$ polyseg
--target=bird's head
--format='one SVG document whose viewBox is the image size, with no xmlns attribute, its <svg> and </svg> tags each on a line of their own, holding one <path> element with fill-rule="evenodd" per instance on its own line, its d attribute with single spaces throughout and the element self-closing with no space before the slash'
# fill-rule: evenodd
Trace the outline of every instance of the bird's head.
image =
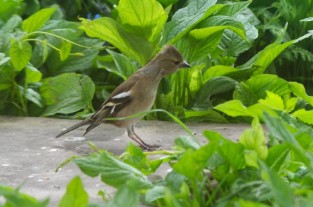
<svg viewBox="0 0 313 207">
<path fill-rule="evenodd" d="M 177 71 L 181 68 L 188 68 L 191 66 L 186 62 L 184 61 L 181 54 L 180 53 L 174 46 L 168 45 L 156 56 L 155 61 L 157 61 L 159 65 L 161 68 L 162 75 L 165 75 L 173 73 Z"/>
</svg>

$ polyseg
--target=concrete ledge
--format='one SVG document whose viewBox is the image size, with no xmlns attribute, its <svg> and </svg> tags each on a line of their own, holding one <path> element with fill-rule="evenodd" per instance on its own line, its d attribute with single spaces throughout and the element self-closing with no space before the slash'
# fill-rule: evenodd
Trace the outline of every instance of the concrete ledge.
<svg viewBox="0 0 313 207">
<path fill-rule="evenodd" d="M 50 206 L 55 207 L 63 194 L 64 194 L 68 181 L 77 174 L 81 176 L 85 187 L 90 196 L 90 201 L 95 202 L 102 200 L 97 196 L 97 192 L 104 189 L 109 194 L 114 192 L 114 189 L 104 185 L 99 178 L 92 179 L 83 175 L 77 167 L 71 163 L 57 173 L 54 172 L 55 168 L 66 159 L 74 155 L 89 154 L 91 151 L 85 142 L 70 144 L 64 140 L 75 137 L 81 137 L 84 132 L 84 127 L 69 133 L 58 139 L 53 138 L 62 130 L 78 122 L 77 120 L 71 120 L 47 118 L 11 117 L 0 116 L 0 183 L 6 185 L 13 187 L 17 187 L 23 185 L 21 191 L 32 195 L 39 199 L 50 197 Z M 179 125 L 170 122 L 156 121 L 142 121 L 137 124 L 136 131 L 139 136 L 148 144 L 157 144 L 161 145 L 163 149 L 170 149 L 176 137 L 188 135 L 185 131 L 181 129 Z M 111 125 L 104 125 L 104 123 L 86 135 L 86 140 L 91 141 L 99 147 L 110 151 L 115 154 L 121 154 L 130 140 L 127 135 L 124 129 L 117 128 Z M 231 139 L 238 139 L 243 130 L 250 126 L 246 124 L 210 124 L 202 123 L 198 124 L 190 124 L 189 126 L 203 144 L 207 141 L 201 136 L 202 131 L 208 129 L 220 132 L 224 136 Z M 162 176 L 166 173 L 167 167 L 166 165 L 160 168 L 157 173 Z"/>
</svg>

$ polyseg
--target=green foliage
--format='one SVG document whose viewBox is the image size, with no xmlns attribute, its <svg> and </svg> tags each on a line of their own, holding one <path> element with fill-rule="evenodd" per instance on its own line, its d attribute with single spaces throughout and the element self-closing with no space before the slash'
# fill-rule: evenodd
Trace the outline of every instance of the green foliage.
<svg viewBox="0 0 313 207">
<path fill-rule="evenodd" d="M 62 113 L 67 114 L 76 112 L 83 109 L 87 112 L 94 109 L 91 103 L 94 94 L 95 88 L 93 81 L 88 76 L 82 76 L 81 80 L 73 74 L 66 74 L 57 76 L 60 72 L 73 72 L 85 70 L 89 68 L 100 49 L 99 40 L 92 40 L 82 36 L 82 32 L 79 32 L 78 25 L 74 23 L 67 22 L 55 16 L 58 11 L 59 7 L 53 7 L 40 10 L 23 20 L 19 16 L 15 15 L 8 17 L 7 21 L 0 24 L 1 36 L 0 40 L 1 44 L 0 49 L 1 62 L 0 67 L 0 95 L 1 99 L 0 106 L 1 114 L 26 115 L 53 115 L 57 113 Z M 51 78 L 46 78 L 49 76 L 56 76 Z M 92 44 L 94 48 L 90 47 Z"/>
<path fill-rule="evenodd" d="M 176 138 L 174 150 L 166 151 L 143 152 L 139 147 L 129 144 L 125 153 L 118 158 L 106 151 L 99 150 L 88 156 L 71 158 L 86 175 L 93 177 L 100 176 L 103 182 L 117 189 L 113 198 L 103 201 L 109 206 L 122 206 L 127 199 L 130 206 L 137 206 L 142 202 L 152 206 L 268 206 L 297 206 L 300 201 L 303 206 L 309 206 L 311 201 L 312 187 L 313 162 L 312 141 L 313 132 L 312 128 L 283 112 L 276 113 L 272 111 L 273 116 L 265 113 L 264 118 L 267 128 L 268 139 L 267 140 L 262 126 L 256 117 L 253 121 L 251 128 L 245 130 L 240 137 L 238 142 L 232 141 L 213 131 L 205 130 L 203 134 L 209 142 L 201 146 L 190 138 L 186 137 Z M 160 164 L 166 162 L 172 170 L 163 177 L 153 182 L 149 181 L 146 174 L 150 174 L 159 168 Z M 63 200 L 71 195 L 77 195 L 76 191 L 84 192 L 81 188 L 80 180 L 76 177 L 70 182 Z M 74 189 L 74 180 L 79 187 Z"/>
<path fill-rule="evenodd" d="M 48 204 L 49 200 L 47 199 L 43 201 L 39 201 L 35 199 L 35 198 L 23 193 L 19 192 L 19 189 L 13 189 L 9 187 L 2 185 L 0 185 L 0 198 L 4 198 L 5 200 L 4 206 L 21 207 L 31 207 L 29 206 L 38 207 L 46 207 Z"/>
<path fill-rule="evenodd" d="M 66 191 L 61 200 L 58 206 L 59 207 L 67 207 L 71 206 L 80 207 L 86 207 L 88 204 L 88 195 L 86 191 L 84 190 L 82 182 L 80 178 L 81 177 L 76 176 L 70 181 L 67 187 Z"/>
</svg>

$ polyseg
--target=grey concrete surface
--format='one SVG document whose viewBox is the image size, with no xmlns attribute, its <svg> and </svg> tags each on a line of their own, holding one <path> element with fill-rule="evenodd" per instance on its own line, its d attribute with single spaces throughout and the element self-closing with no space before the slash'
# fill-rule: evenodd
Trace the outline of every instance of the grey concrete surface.
<svg viewBox="0 0 313 207">
<path fill-rule="evenodd" d="M 76 175 L 80 175 L 92 202 L 99 202 L 101 199 L 97 194 L 99 190 L 104 190 L 109 194 L 113 194 L 114 190 L 101 182 L 99 178 L 91 178 L 84 176 L 76 166 L 71 163 L 67 165 L 57 173 L 54 171 L 58 165 L 71 156 L 87 154 L 91 152 L 85 141 L 75 145 L 69 145 L 68 140 L 74 137 L 81 137 L 85 128 L 78 129 L 58 139 L 54 138 L 60 131 L 74 124 L 78 120 L 71 120 L 47 118 L 28 118 L 0 116 L 0 183 L 6 185 L 13 187 L 17 187 L 22 185 L 21 192 L 27 193 L 39 199 L 50 197 L 50 202 L 49 206 L 55 207 L 66 190 L 66 184 Z M 137 124 L 136 131 L 139 136 L 147 143 L 152 144 L 159 144 L 164 149 L 170 149 L 173 144 L 176 137 L 187 135 L 187 133 L 174 123 L 158 121 L 142 121 Z M 86 140 L 91 141 L 99 147 L 110 151 L 115 154 L 121 154 L 130 140 L 127 135 L 124 129 L 117 128 L 111 125 L 105 125 L 103 124 L 98 127 L 86 135 Z M 188 125 L 203 144 L 205 140 L 201 134 L 204 130 L 208 129 L 217 131 L 226 137 L 232 139 L 237 139 L 244 129 L 250 126 L 246 124 L 214 124 L 201 123 Z M 168 167 L 164 164 L 155 174 L 161 176 L 167 173 Z M 0 204 L 4 201 L 0 199 Z"/>
</svg>

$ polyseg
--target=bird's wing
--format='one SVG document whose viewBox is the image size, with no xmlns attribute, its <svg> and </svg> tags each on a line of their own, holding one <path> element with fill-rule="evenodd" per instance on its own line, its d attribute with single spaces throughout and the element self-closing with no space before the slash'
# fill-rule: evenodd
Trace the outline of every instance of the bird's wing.
<svg viewBox="0 0 313 207">
<path fill-rule="evenodd" d="M 109 98 L 103 103 L 101 107 L 91 118 L 91 122 L 90 126 L 86 129 L 86 131 L 84 135 L 97 126 L 104 122 L 106 118 L 116 117 L 115 116 L 116 114 L 131 102 L 132 98 L 132 87 L 136 84 L 137 78 L 136 76 L 132 76 L 128 81 L 123 83 L 114 90 Z"/>
</svg>

